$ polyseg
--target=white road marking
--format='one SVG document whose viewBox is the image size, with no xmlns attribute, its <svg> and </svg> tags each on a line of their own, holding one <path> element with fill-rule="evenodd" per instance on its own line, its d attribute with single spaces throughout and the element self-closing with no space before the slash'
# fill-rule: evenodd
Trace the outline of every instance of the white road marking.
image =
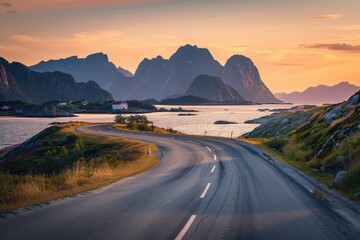
<svg viewBox="0 0 360 240">
<path fill-rule="evenodd" d="M 188 142 L 198 145 L 201 145 L 199 143 L 189 140 L 185 140 Z"/>
<path fill-rule="evenodd" d="M 215 165 L 214 165 L 211 171 L 211 173 L 213 173 L 216 167 Z"/>
<path fill-rule="evenodd" d="M 176 240 L 181 240 L 185 235 L 188 230 L 192 224 L 196 217 L 196 215 L 192 215 L 184 227 L 175 239 Z"/>
<path fill-rule="evenodd" d="M 211 152 L 212 151 L 208 146 L 204 146 Z"/>
<path fill-rule="evenodd" d="M 209 189 L 211 185 L 211 183 L 208 183 L 206 187 L 200 197 L 200 198 L 204 198 Z"/>
<path fill-rule="evenodd" d="M 216 155 L 214 153 L 214 159 L 216 162 L 217 158 Z"/>
</svg>

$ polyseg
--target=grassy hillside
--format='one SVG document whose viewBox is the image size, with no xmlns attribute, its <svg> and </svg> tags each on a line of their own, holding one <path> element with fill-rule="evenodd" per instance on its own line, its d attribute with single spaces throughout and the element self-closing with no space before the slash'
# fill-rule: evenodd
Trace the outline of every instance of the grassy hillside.
<svg viewBox="0 0 360 240">
<path fill-rule="evenodd" d="M 0 210 L 10 209 L 59 198 L 103 186 L 128 176 L 150 168 L 158 163 L 158 157 L 154 155 L 147 155 L 149 145 L 155 153 L 157 150 L 155 145 L 129 139 L 92 135 L 75 131 L 74 127 L 85 125 L 85 123 L 73 123 L 49 127 L 0 158 Z"/>
<path fill-rule="evenodd" d="M 351 198 L 359 200 L 360 184 L 360 91 L 347 101 L 343 103 L 311 109 L 298 111 L 293 111 L 272 115 L 268 120 L 245 137 L 261 139 L 261 142 L 273 151 L 281 156 L 291 162 L 297 167 L 316 176 L 327 175 L 330 177 L 318 177 L 326 184 L 336 188 L 339 191 Z M 329 179 L 333 179 L 340 171 L 346 171 L 346 173 L 339 183 L 331 185 Z"/>
</svg>

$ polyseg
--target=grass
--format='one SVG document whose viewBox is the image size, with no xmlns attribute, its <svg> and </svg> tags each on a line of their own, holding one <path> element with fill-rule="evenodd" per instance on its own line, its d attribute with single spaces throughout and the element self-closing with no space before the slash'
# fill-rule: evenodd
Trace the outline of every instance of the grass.
<svg viewBox="0 0 360 240">
<path fill-rule="evenodd" d="M 287 163 L 293 167 L 303 172 L 319 181 L 325 185 L 328 186 L 330 185 L 334 178 L 333 176 L 327 173 L 315 171 L 312 170 L 306 162 L 300 161 L 297 160 L 292 157 L 270 147 L 266 144 L 267 139 L 255 139 L 239 137 L 240 140 L 246 142 L 253 144 L 259 147 L 265 151 L 275 156 L 279 159 Z"/>
<path fill-rule="evenodd" d="M 34 141 L 42 145 L 35 149 L 7 159 L 0 165 L 0 210 L 8 210 L 16 208 L 56 199 L 94 189 L 98 188 L 132 175 L 148 169 L 156 165 L 160 161 L 156 155 L 148 156 L 147 151 L 149 146 L 153 153 L 157 151 L 156 145 L 128 139 L 82 133 L 74 131 L 74 127 L 83 126 L 85 123 L 73 123 L 64 125 L 51 127 L 45 130 Z"/>
</svg>

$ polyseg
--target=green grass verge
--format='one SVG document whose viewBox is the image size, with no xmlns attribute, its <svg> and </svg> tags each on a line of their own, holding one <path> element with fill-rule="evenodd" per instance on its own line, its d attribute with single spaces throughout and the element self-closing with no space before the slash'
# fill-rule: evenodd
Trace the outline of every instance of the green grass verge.
<svg viewBox="0 0 360 240">
<path fill-rule="evenodd" d="M 239 140 L 244 141 L 249 143 L 254 144 L 262 149 L 267 152 L 273 155 L 277 158 L 287 163 L 293 167 L 316 179 L 325 185 L 328 186 L 330 185 L 334 178 L 332 175 L 324 172 L 313 171 L 311 168 L 309 168 L 308 164 L 305 162 L 298 161 L 292 158 L 285 154 L 271 148 L 263 142 L 265 141 L 261 139 L 249 139 L 240 137 Z"/>
<path fill-rule="evenodd" d="M 36 144 L 36 147 L 4 159 L 0 166 L 0 210 L 8 210 L 56 199 L 94 189 L 110 184 L 124 178 L 151 168 L 160 162 L 158 158 L 154 153 L 151 157 L 147 153 L 149 146 L 155 154 L 157 150 L 156 145 L 134 140 L 108 136 L 90 134 L 74 131 L 75 127 L 89 125 L 85 123 L 72 123 L 48 128 L 32 139 L 32 143 Z"/>
</svg>

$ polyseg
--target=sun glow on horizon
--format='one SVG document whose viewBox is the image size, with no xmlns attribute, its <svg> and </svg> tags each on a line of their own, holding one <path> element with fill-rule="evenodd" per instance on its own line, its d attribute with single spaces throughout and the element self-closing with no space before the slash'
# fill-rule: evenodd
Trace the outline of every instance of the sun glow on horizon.
<svg viewBox="0 0 360 240">
<path fill-rule="evenodd" d="M 169 0 L 139 0 L 135 1 L 121 0 L 112 0 L 105 3 L 97 0 L 86 1 L 54 0 L 45 2 L 37 0 L 30 2 L 16 0 L 0 3 L 0 56 L 10 61 L 18 61 L 30 66 L 42 60 L 63 58 L 75 55 L 83 57 L 96 52 L 105 52 L 116 65 L 134 72 L 143 58 L 152 58 L 160 55 L 168 59 L 181 45 L 192 44 L 208 49 L 222 65 L 234 54 L 240 54 L 250 57 L 258 67 L 263 80 L 273 92 L 287 92 L 304 89 L 321 84 L 331 85 L 344 81 L 360 86 L 360 24 L 360 16 L 356 13 L 360 6 L 360 1 L 325 2 L 318 0 L 299 3 L 298 1 L 231 1 L 197 0 L 191 1 Z"/>
</svg>

